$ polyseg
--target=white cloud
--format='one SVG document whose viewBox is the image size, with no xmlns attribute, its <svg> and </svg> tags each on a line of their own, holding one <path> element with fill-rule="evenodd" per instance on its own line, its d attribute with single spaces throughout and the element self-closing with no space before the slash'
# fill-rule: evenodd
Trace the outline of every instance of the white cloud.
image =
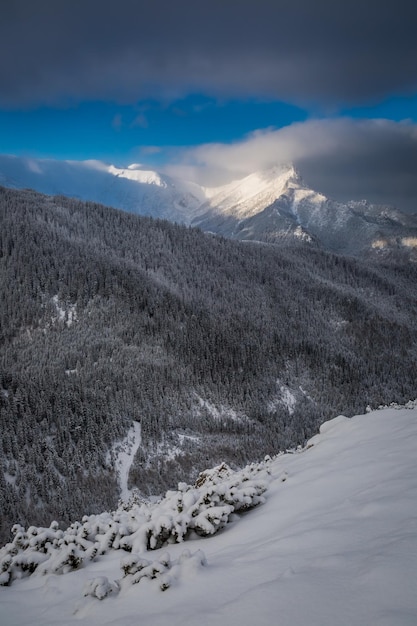
<svg viewBox="0 0 417 626">
<path fill-rule="evenodd" d="M 407 121 L 399 123 L 386 120 L 355 120 L 348 118 L 312 120 L 277 129 L 271 128 L 255 131 L 242 140 L 231 143 L 211 143 L 183 150 L 176 154 L 176 163 L 172 162 L 167 171 L 207 185 L 221 184 L 273 165 L 291 162 L 298 166 L 307 183 L 324 193 L 342 199 L 366 198 L 372 201 L 394 204 L 408 211 L 417 211 L 417 126 Z"/>
<path fill-rule="evenodd" d="M 222 179 L 238 178 L 257 170 L 265 169 L 277 163 L 297 162 L 302 159 L 330 153 L 338 147 L 340 139 L 340 135 L 346 132 L 344 122 L 313 121 L 304 123 L 296 123 L 280 129 L 269 128 L 255 131 L 242 140 L 232 143 L 212 143 L 185 150 L 181 156 L 181 162 L 180 169 L 189 171 L 193 178 L 208 179 L 215 179 L 217 176 Z M 170 171 L 178 171 L 178 166 L 174 166 Z"/>
</svg>

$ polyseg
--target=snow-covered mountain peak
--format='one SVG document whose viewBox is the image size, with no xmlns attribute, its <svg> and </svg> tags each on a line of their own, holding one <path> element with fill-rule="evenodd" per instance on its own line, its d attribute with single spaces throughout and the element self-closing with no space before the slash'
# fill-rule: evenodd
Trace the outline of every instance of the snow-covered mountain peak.
<svg viewBox="0 0 417 626">
<path fill-rule="evenodd" d="M 289 183 L 302 184 L 302 179 L 300 173 L 292 163 L 288 163 L 286 164 L 276 164 L 267 169 L 256 172 L 257 176 L 263 180 L 272 182 L 278 179 L 282 181 L 286 181 Z"/>
<path fill-rule="evenodd" d="M 381 247 L 381 233 L 385 233 L 386 249 L 398 247 L 398 242 L 404 242 L 416 236 L 417 228 L 416 220 L 388 207 L 377 206 L 364 202 L 338 202 L 312 189 L 304 182 L 296 168 L 291 165 L 277 165 L 266 170 L 256 172 L 242 179 L 205 192 L 208 199 L 194 224 L 203 229 L 237 239 L 263 241 L 271 243 L 306 241 L 334 252 L 357 255 Z M 405 243 L 401 243 L 400 248 L 410 250 Z"/>
<path fill-rule="evenodd" d="M 221 194 L 225 195 L 239 189 L 242 196 L 255 195 L 267 188 L 272 186 L 280 192 L 289 182 L 301 184 L 301 177 L 293 165 L 275 165 L 267 169 L 254 172 L 242 178 L 236 179 L 224 185 L 211 188 L 205 188 L 205 193 L 208 198 L 212 198 Z"/>
<path fill-rule="evenodd" d="M 294 166 L 290 165 L 275 165 L 268 169 L 255 172 L 242 179 L 233 181 L 220 187 L 205 190 L 211 206 L 219 213 L 226 213 L 242 219 L 255 215 L 280 197 L 288 193 L 290 189 L 297 189 L 303 186 L 301 178 Z"/>
<path fill-rule="evenodd" d="M 167 182 L 157 172 L 150 170 L 142 170 L 137 167 L 118 168 L 112 165 L 108 166 L 108 172 L 116 176 L 145 184 L 156 185 L 160 187 L 167 187 Z"/>
<path fill-rule="evenodd" d="M 42 159 L 31 159 L 0 154 L 0 184 L 13 188 L 31 188 L 50 195 L 63 195 L 100 203 L 136 213 L 180 222 L 189 223 L 196 210 L 205 200 L 204 192 L 200 186 L 148 169 L 136 163 L 124 168 L 110 165 L 98 160 L 79 161 Z"/>
</svg>

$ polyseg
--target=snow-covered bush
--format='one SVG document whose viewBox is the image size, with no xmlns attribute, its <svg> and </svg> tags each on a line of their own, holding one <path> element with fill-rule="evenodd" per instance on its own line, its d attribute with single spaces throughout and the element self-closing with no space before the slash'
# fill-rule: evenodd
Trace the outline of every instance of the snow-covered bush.
<svg viewBox="0 0 417 626">
<path fill-rule="evenodd" d="M 38 569 L 38 573 L 43 574 L 47 574 L 51 573 L 56 574 L 64 574 L 77 569 L 81 566 L 83 562 L 82 549 L 75 544 L 77 543 L 69 543 L 71 544 L 61 546 L 59 550 L 54 550 L 48 560 L 43 561 L 41 565 Z"/>
<path fill-rule="evenodd" d="M 145 559 L 139 555 L 132 554 L 122 559 L 121 566 L 124 573 L 124 578 L 120 584 L 121 588 L 139 583 L 142 579 L 156 580 L 160 588 L 163 592 L 173 585 L 182 575 L 188 571 L 194 572 L 207 564 L 206 558 L 202 550 L 198 550 L 193 554 L 188 550 L 184 550 L 177 560 L 172 561 L 168 553 L 163 554 L 159 559 L 152 561 Z"/>
<path fill-rule="evenodd" d="M 138 554 L 131 553 L 121 559 L 122 579 L 111 582 L 104 576 L 98 577 L 88 581 L 84 586 L 83 595 L 93 597 L 102 600 L 110 594 L 116 594 L 144 580 L 154 581 L 161 591 L 165 591 L 188 573 L 192 575 L 202 567 L 207 565 L 207 561 L 202 549 L 192 553 L 188 550 L 184 550 L 178 559 L 172 561 L 168 552 L 164 554 L 155 560 L 149 560 Z"/>
<path fill-rule="evenodd" d="M 88 581 L 85 585 L 83 591 L 85 596 L 89 596 L 97 598 L 101 601 L 103 599 L 111 593 L 116 594 L 120 588 L 117 581 L 111 582 L 104 576 L 98 577 Z"/>
<path fill-rule="evenodd" d="M 168 491 L 163 499 L 157 503 L 135 502 L 128 509 L 124 503 L 116 511 L 83 517 L 81 522 L 74 522 L 64 532 L 55 521 L 47 528 L 30 526 L 27 530 L 17 524 L 13 527 L 14 540 L 0 549 L 0 585 L 9 585 L 14 579 L 29 575 L 63 574 L 78 568 L 112 550 L 122 549 L 131 553 L 122 563 L 124 576 L 129 577 L 132 583 L 138 582 L 143 576 L 150 578 L 166 576 L 161 585 L 168 588 L 173 566 L 167 557 L 156 562 L 148 561 L 138 555 L 171 543 L 183 542 L 192 532 L 202 536 L 212 535 L 224 527 L 235 512 L 246 510 L 263 502 L 269 479 L 268 466 L 272 460 L 268 458 L 262 463 L 250 465 L 239 471 L 233 471 L 225 464 L 201 473 L 193 487 L 180 482 L 177 491 Z M 88 595 L 105 593 L 100 583 L 96 583 L 97 593 L 91 588 Z"/>
</svg>

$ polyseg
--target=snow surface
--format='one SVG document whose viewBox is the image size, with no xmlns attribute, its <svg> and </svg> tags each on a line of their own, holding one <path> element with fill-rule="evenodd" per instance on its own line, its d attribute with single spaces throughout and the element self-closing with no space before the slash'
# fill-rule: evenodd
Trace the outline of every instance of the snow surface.
<svg viewBox="0 0 417 626">
<path fill-rule="evenodd" d="M 143 624 L 150 626 L 238 625 L 322 626 L 414 626 L 417 622 L 417 464 L 415 452 L 417 433 L 417 403 L 410 403 L 408 408 L 388 408 L 349 419 L 342 416 L 324 424 L 319 432 L 300 453 L 278 455 L 268 466 L 272 476 L 265 503 L 235 519 L 216 535 L 192 540 L 146 553 L 145 572 L 152 560 L 161 568 L 168 562 L 177 573 L 176 583 L 164 592 L 146 576 L 140 583 L 119 589 L 120 561 L 124 554 L 125 571 L 138 571 L 138 560 L 125 552 L 113 550 L 79 570 L 63 575 L 30 576 L 0 589 L 0 622 L 3 626 L 114 625 Z M 185 544 L 191 552 L 183 556 Z"/>
<path fill-rule="evenodd" d="M 141 444 L 141 424 L 138 422 L 134 422 L 123 441 L 116 444 L 110 454 L 110 456 L 114 458 L 113 464 L 118 474 L 118 479 L 120 491 L 120 497 L 124 502 L 128 501 L 132 493 L 130 489 L 128 489 L 128 480 L 129 472 L 135 456 Z"/>
<path fill-rule="evenodd" d="M 63 161 L 48 159 L 37 159 L 0 155 L 0 185 L 17 189 L 30 188 L 49 195 L 62 195 L 97 202 L 136 213 L 189 223 L 194 215 L 195 210 L 206 200 L 201 186 L 152 171 L 142 169 L 136 163 L 124 169 L 95 160 L 81 161 Z"/>
<path fill-rule="evenodd" d="M 299 183 L 299 176 L 292 165 L 275 166 L 265 171 L 256 172 L 243 178 L 217 188 L 205 189 L 206 196 L 210 201 L 211 206 L 219 213 L 226 215 L 232 215 L 240 219 L 246 219 L 262 211 L 291 188 L 298 187 Z"/>
</svg>

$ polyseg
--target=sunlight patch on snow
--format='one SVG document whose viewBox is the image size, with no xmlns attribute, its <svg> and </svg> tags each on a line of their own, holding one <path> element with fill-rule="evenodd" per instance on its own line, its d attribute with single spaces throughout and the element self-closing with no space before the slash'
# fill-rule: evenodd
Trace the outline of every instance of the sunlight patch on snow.
<svg viewBox="0 0 417 626">
<path fill-rule="evenodd" d="M 403 245 L 407 247 L 416 248 L 417 246 L 417 237 L 403 237 L 401 241 Z"/>
<path fill-rule="evenodd" d="M 377 239 L 372 242 L 371 247 L 374 249 L 383 249 L 388 246 L 388 241 L 385 239 Z"/>
<path fill-rule="evenodd" d="M 285 193 L 291 180 L 297 175 L 292 166 L 275 166 L 269 170 L 254 173 L 244 178 L 217 188 L 205 189 L 206 196 L 209 200 L 211 205 L 217 212 L 232 215 L 240 219 L 246 219 L 262 211 Z"/>
</svg>

